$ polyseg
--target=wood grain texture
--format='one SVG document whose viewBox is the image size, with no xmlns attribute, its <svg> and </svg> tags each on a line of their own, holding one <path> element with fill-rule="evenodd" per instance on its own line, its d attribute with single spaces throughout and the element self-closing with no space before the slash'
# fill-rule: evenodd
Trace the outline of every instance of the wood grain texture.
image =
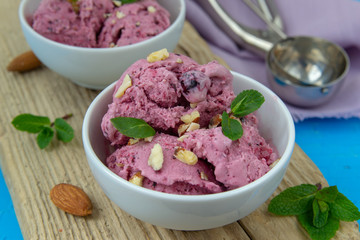
<svg viewBox="0 0 360 240">
<path fill-rule="evenodd" d="M 29 49 L 22 34 L 16 11 L 21 0 L 0 1 L 0 31 L 4 34 L 0 35 L 1 64 L 0 77 L 0 152 L 1 168 L 11 196 L 24 239 L 208 239 L 308 239 L 294 217 L 277 217 L 267 213 L 267 202 L 250 215 L 239 221 L 223 227 L 209 230 L 191 232 L 169 230 L 140 221 L 124 212 L 107 198 L 95 181 L 88 166 L 82 146 L 81 135 L 82 120 L 88 106 L 99 92 L 82 88 L 44 67 L 23 74 L 6 72 L 6 67 L 11 59 Z M 75 138 L 69 143 L 54 141 L 46 150 L 39 150 L 36 144 L 35 136 L 15 130 L 11 125 L 11 120 L 20 113 L 29 113 L 48 116 L 53 120 L 68 113 L 75 113 L 68 121 L 75 129 Z M 65 213 L 53 205 L 49 197 L 50 188 L 59 183 L 69 183 L 81 187 L 89 196 L 93 203 L 93 215 L 86 217 L 76 217 Z M 300 148 L 296 145 L 287 173 L 276 193 L 288 187 L 303 183 L 327 183 L 318 169 Z M 187 22 L 176 52 L 188 55 L 202 64 L 215 59 L 226 66 L 224 61 L 213 54 L 205 42 Z M 357 223 L 341 223 L 341 228 L 335 239 L 360 239 Z"/>
</svg>

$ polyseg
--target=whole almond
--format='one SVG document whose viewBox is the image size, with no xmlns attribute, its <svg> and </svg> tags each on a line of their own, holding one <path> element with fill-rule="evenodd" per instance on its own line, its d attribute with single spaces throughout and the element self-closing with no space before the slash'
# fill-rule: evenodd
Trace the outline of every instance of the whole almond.
<svg viewBox="0 0 360 240">
<path fill-rule="evenodd" d="M 7 69 L 8 71 L 21 72 L 29 71 L 41 66 L 41 62 L 40 61 L 32 51 L 28 51 L 16 57 L 8 64 Z"/>
<path fill-rule="evenodd" d="M 50 192 L 50 198 L 53 203 L 59 208 L 68 213 L 78 216 L 86 216 L 92 214 L 92 204 L 90 199 L 86 193 L 80 188 L 70 184 L 62 183 L 53 187 Z"/>
</svg>

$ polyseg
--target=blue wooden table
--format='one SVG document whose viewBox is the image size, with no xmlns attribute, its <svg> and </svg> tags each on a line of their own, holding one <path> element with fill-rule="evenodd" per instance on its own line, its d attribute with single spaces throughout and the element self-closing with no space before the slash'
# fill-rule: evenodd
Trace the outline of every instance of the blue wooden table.
<svg viewBox="0 0 360 240">
<path fill-rule="evenodd" d="M 295 124 L 296 130 L 296 142 L 313 161 L 319 168 L 330 185 L 337 185 L 340 192 L 344 194 L 360 209 L 360 183 L 359 179 L 360 175 L 360 119 L 310 119 Z M 21 240 L 22 236 L 14 211 L 11 199 L 1 172 L 0 177 L 0 240 L 7 239 Z"/>
</svg>

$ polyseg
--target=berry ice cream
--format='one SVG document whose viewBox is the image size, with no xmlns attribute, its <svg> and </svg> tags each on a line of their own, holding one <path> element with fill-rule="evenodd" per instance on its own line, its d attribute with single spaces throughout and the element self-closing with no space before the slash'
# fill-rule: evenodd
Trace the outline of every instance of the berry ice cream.
<svg viewBox="0 0 360 240">
<path fill-rule="evenodd" d="M 240 119 L 243 129 L 243 136 L 234 142 L 222 134 L 220 113 L 230 110 L 231 101 L 235 98 L 232 86 L 232 74 L 224 67 L 215 61 L 204 65 L 200 65 L 188 57 L 167 52 L 162 50 L 134 63 L 121 77 L 115 87 L 112 102 L 102 121 L 101 127 L 105 137 L 118 149 L 106 159 L 106 164 L 112 171 L 128 181 L 146 188 L 168 193 L 183 194 L 208 194 L 226 191 L 243 186 L 257 179 L 270 170 L 270 166 L 278 157 L 276 152 L 264 139 L 258 132 L 258 120 L 254 114 L 250 114 Z M 143 119 L 157 131 L 154 137 L 143 139 L 133 139 L 121 134 L 112 124 L 110 120 L 118 116 Z"/>
<path fill-rule="evenodd" d="M 152 37 L 162 32 L 170 26 L 169 14 L 166 9 L 162 8 L 155 0 L 144 0 L 122 5 L 120 1 L 104 0 L 42 0 L 33 17 L 33 25 L 34 30 L 43 36 L 54 41 L 68 45 L 93 48 L 100 47 L 109 47 L 122 46 L 136 43 Z"/>
</svg>

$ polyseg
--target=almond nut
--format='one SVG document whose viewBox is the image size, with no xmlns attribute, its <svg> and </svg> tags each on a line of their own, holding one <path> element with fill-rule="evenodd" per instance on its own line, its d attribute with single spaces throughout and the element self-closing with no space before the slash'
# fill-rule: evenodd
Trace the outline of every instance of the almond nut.
<svg viewBox="0 0 360 240">
<path fill-rule="evenodd" d="M 179 160 L 184 163 L 190 165 L 195 165 L 198 161 L 198 157 L 192 152 L 181 147 L 179 147 L 175 149 L 175 151 L 174 156 Z"/>
<path fill-rule="evenodd" d="M 214 128 L 216 127 L 221 123 L 222 119 L 222 115 L 221 114 L 217 114 L 210 120 L 209 127 L 210 128 Z"/>
<path fill-rule="evenodd" d="M 41 62 L 40 61 L 32 51 L 28 51 L 16 57 L 8 64 L 7 69 L 9 71 L 19 72 L 23 72 L 32 70 L 41 66 Z"/>
<path fill-rule="evenodd" d="M 148 55 L 147 60 L 150 63 L 163 60 L 167 59 L 169 56 L 169 54 L 166 48 L 162 49 L 158 51 L 156 51 Z"/>
<path fill-rule="evenodd" d="M 200 113 L 196 110 L 195 110 L 190 113 L 191 114 L 187 114 L 183 115 L 180 119 L 185 123 L 188 124 L 194 122 L 194 123 L 198 123 L 200 118 Z"/>
<path fill-rule="evenodd" d="M 181 136 L 184 134 L 189 127 L 190 124 L 181 124 L 178 128 L 178 135 Z"/>
<path fill-rule="evenodd" d="M 86 216 L 92 214 L 92 205 L 91 201 L 85 192 L 80 188 L 70 184 L 62 183 L 53 187 L 50 192 L 50 199 L 56 206 L 64 211 L 73 215 L 80 216 Z"/>
<path fill-rule="evenodd" d="M 116 98 L 118 98 L 122 97 L 127 89 L 132 86 L 132 82 L 130 77 L 127 73 L 124 78 L 122 83 L 118 89 L 115 95 Z"/>
<path fill-rule="evenodd" d="M 162 148 L 160 144 L 158 143 L 156 143 L 152 149 L 150 155 L 148 159 L 148 165 L 150 166 L 156 171 L 160 170 L 162 168 L 163 162 L 164 161 Z"/>
<path fill-rule="evenodd" d="M 130 182 L 138 186 L 142 186 L 143 181 L 144 177 L 145 176 L 142 176 L 140 172 L 138 172 L 134 174 L 129 180 L 129 182 Z"/>
<path fill-rule="evenodd" d="M 139 142 L 141 140 L 138 138 L 130 138 L 128 141 L 127 145 L 133 145 Z"/>
</svg>

